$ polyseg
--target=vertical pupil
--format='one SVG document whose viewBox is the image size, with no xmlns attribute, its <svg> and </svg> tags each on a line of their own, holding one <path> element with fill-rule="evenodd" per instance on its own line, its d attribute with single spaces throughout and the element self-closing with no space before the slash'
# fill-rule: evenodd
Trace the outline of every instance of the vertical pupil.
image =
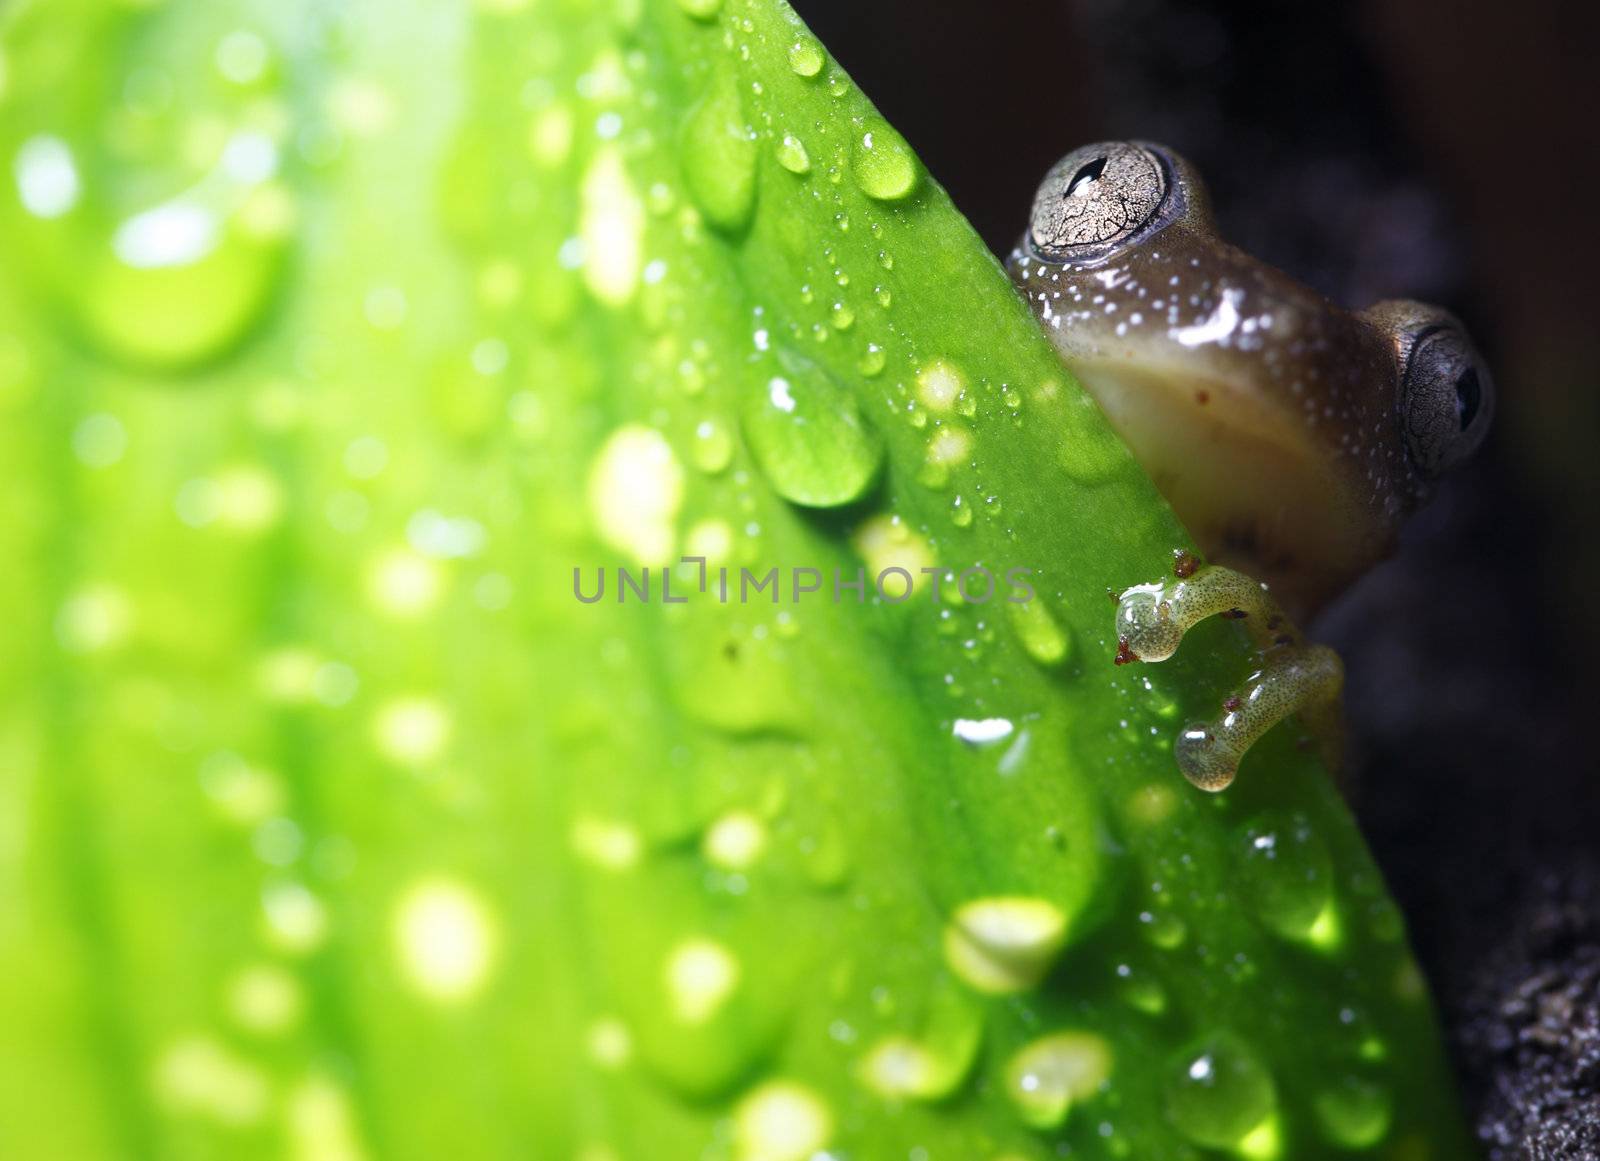
<svg viewBox="0 0 1600 1161">
<path fill-rule="evenodd" d="M 1081 167 L 1073 177 L 1064 195 L 1066 197 L 1079 197 L 1087 195 L 1085 187 L 1099 179 L 1108 161 L 1105 157 L 1097 157 Z"/>
<path fill-rule="evenodd" d="M 1469 427 L 1481 408 L 1481 387 L 1476 367 L 1467 370 L 1458 378 L 1455 385 L 1458 420 L 1459 428 L 1464 431 Z"/>
</svg>

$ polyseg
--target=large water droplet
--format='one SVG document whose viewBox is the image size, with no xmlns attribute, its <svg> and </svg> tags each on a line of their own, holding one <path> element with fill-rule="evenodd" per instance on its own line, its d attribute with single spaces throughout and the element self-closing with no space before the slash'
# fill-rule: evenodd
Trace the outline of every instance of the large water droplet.
<svg viewBox="0 0 1600 1161">
<path fill-rule="evenodd" d="M 859 1080 L 887 1099 L 935 1101 L 949 1096 L 965 1080 L 975 1061 L 983 1030 L 982 1010 L 965 995 L 946 990 L 934 995 L 923 1030 L 915 1037 L 898 1033 L 880 1039 L 861 1060 L 857 1072 Z"/>
<path fill-rule="evenodd" d="M 756 391 L 749 392 L 743 414 L 744 430 L 751 450 L 776 491 L 790 501 L 809 507 L 833 507 L 859 498 L 877 474 L 884 452 L 881 437 L 867 425 L 851 389 L 814 362 L 787 350 L 781 350 L 777 371 L 767 376 Z"/>
<path fill-rule="evenodd" d="M 1145 938 L 1154 946 L 1164 950 L 1172 950 L 1182 945 L 1187 937 L 1187 926 L 1181 917 L 1171 912 L 1160 910 L 1142 912 L 1139 917 Z"/>
<path fill-rule="evenodd" d="M 697 205 L 712 224 L 727 231 L 737 231 L 746 224 L 755 203 L 757 146 L 748 128 L 734 81 L 731 76 L 723 78 L 687 116 L 683 132 L 682 153 L 686 184 Z"/>
<path fill-rule="evenodd" d="M 1013 628 L 1028 654 L 1041 665 L 1055 665 L 1064 660 L 1069 652 L 1070 640 L 1037 593 L 1025 603 L 1012 603 L 1008 605 Z"/>
<path fill-rule="evenodd" d="M 1302 815 L 1269 811 L 1240 827 L 1235 848 L 1241 891 L 1256 917 L 1271 931 L 1286 939 L 1329 947 L 1339 936 L 1332 894 L 1332 862 L 1325 846 Z"/>
<path fill-rule="evenodd" d="M 1023 896 L 1003 896 L 977 899 L 958 908 L 945 928 L 943 943 L 946 963 L 959 978 L 978 991 L 998 995 L 1020 992 L 1037 985 L 1060 954 L 1068 937 L 1067 915 L 1048 900 Z"/>
<path fill-rule="evenodd" d="M 1166 1108 L 1169 1121 L 1192 1142 L 1205 1148 L 1234 1149 L 1266 1123 L 1276 1108 L 1276 1090 L 1268 1069 L 1242 1040 L 1229 1032 L 1218 1032 L 1190 1046 L 1175 1059 L 1166 1088 Z"/>
<path fill-rule="evenodd" d="M 788 171 L 795 174 L 803 174 L 809 171 L 811 162 L 806 147 L 800 139 L 792 134 L 785 134 L 777 145 L 775 152 L 779 163 Z"/>
<path fill-rule="evenodd" d="M 295 211 L 290 195 L 282 185 L 268 179 L 276 163 L 270 142 L 244 134 L 226 152 L 218 169 L 182 195 L 124 219 L 108 239 L 92 247 L 76 298 L 86 330 L 109 355 L 132 362 L 172 368 L 188 367 L 222 355 L 250 332 L 268 303 L 281 270 Z"/>
<path fill-rule="evenodd" d="M 1323 1134 L 1334 1143 L 1348 1149 L 1365 1149 L 1377 1144 L 1387 1135 L 1392 1119 L 1392 1103 L 1389 1093 L 1384 1087 L 1355 1076 L 1346 1076 L 1320 1091 L 1313 1099 L 1313 1107 Z"/>
<path fill-rule="evenodd" d="M 1033 1041 L 1014 1056 L 1006 1068 L 1005 1091 L 1026 1124 L 1037 1129 L 1055 1129 L 1064 1122 L 1072 1104 L 1091 1097 L 1109 1078 L 1113 1059 L 1111 1047 L 1103 1037 L 1090 1032 L 1061 1032 Z"/>
<path fill-rule="evenodd" d="M 857 139 L 852 158 L 852 168 L 857 183 L 867 196 L 880 200 L 896 200 L 908 196 L 916 187 L 918 176 L 918 164 L 909 146 L 902 137 L 884 122 L 878 120 L 871 123 Z"/>
<path fill-rule="evenodd" d="M 1165 1012 L 1168 1003 L 1166 993 L 1160 982 L 1151 974 L 1126 964 L 1117 967 L 1118 984 L 1117 991 L 1122 1000 L 1134 1009 L 1151 1016 L 1158 1016 Z"/>
<path fill-rule="evenodd" d="M 788 58 L 792 71 L 798 75 L 809 78 L 817 76 L 821 71 L 825 62 L 825 55 L 821 46 L 817 41 L 809 37 L 803 37 L 792 44 L 788 53 Z"/>
<path fill-rule="evenodd" d="M 678 0 L 678 5 L 682 11 L 694 19 L 702 21 L 709 21 L 715 17 L 721 9 L 723 0 Z"/>
<path fill-rule="evenodd" d="M 819 1155 L 834 1131 L 833 1114 L 822 1098 L 809 1089 L 793 1082 L 779 1080 L 765 1083 L 741 1100 L 734 1113 L 734 1130 L 737 1161 L 803 1161 Z"/>
</svg>

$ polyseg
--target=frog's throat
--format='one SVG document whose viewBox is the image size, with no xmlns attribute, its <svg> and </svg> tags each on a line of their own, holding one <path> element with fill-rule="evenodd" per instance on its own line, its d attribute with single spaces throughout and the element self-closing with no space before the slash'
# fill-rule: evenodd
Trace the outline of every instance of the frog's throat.
<svg viewBox="0 0 1600 1161">
<path fill-rule="evenodd" d="M 1374 512 L 1349 464 L 1319 443 L 1300 412 L 1274 406 L 1222 376 L 1128 360 L 1076 358 L 1071 367 L 1210 560 L 1239 569 L 1268 583 L 1295 617 L 1307 616 L 1387 552 L 1391 530 Z"/>
</svg>

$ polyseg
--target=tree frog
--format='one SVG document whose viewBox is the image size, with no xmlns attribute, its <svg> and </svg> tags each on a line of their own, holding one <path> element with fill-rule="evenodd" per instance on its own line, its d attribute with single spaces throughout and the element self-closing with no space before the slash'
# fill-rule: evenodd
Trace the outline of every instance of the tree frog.
<svg viewBox="0 0 1600 1161">
<path fill-rule="evenodd" d="M 1219 718 L 1187 726 L 1174 747 L 1180 769 L 1203 790 L 1229 786 L 1245 751 L 1267 728 L 1294 712 L 1334 748 L 1343 668 L 1331 649 L 1306 642 L 1290 620 L 1308 616 L 1392 550 L 1401 521 L 1425 499 L 1432 480 L 1470 455 L 1484 439 L 1495 406 L 1490 372 L 1459 321 L 1440 308 L 1398 299 L 1348 311 L 1219 238 L 1205 188 L 1191 164 L 1167 148 L 1138 140 L 1086 145 L 1057 162 L 1038 188 L 1026 234 L 1008 261 L 1009 272 L 1058 351 L 1173 506 L 1210 563 L 1179 553 L 1171 581 L 1135 586 L 1120 594 L 1116 616 L 1119 662 L 1166 660 L 1192 625 L 1213 614 L 1241 618 L 1260 651 L 1260 669 L 1224 700 Z"/>
</svg>

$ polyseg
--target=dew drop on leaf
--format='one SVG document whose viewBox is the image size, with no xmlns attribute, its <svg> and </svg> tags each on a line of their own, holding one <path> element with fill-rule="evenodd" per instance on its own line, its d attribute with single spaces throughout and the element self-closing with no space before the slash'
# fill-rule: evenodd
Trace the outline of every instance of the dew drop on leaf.
<svg viewBox="0 0 1600 1161">
<path fill-rule="evenodd" d="M 825 55 L 819 43 L 808 36 L 795 41 L 791 46 L 788 53 L 789 64 L 794 73 L 800 76 L 809 78 L 817 76 L 821 71 L 825 62 Z"/>
<path fill-rule="evenodd" d="M 1320 1128 L 1328 1140 L 1346 1149 L 1366 1149 L 1380 1142 L 1387 1133 L 1391 1123 L 1393 1110 L 1390 1095 L 1384 1087 L 1353 1075 L 1346 1075 L 1317 1093 L 1312 1103 Z"/>
<path fill-rule="evenodd" d="M 756 145 L 747 126 L 732 75 L 721 78 L 703 100 L 689 112 L 684 125 L 681 150 L 686 183 L 692 197 L 710 223 L 728 232 L 740 230 L 748 221 L 755 201 Z"/>
<path fill-rule="evenodd" d="M 709 21 L 715 18 L 722 6 L 722 0 L 678 0 L 678 5 L 681 10 L 694 19 L 702 21 Z"/>
<path fill-rule="evenodd" d="M 709 474 L 719 473 L 727 467 L 733 452 L 733 437 L 726 424 L 716 419 L 706 419 L 696 426 L 690 453 L 691 460 L 698 469 Z"/>
<path fill-rule="evenodd" d="M 1090 1098 L 1109 1077 L 1112 1065 L 1112 1047 L 1102 1036 L 1087 1032 L 1059 1032 L 1039 1039 L 1027 1045 L 1012 1058 L 1006 1070 L 1006 1094 L 1026 1124 L 1036 1129 L 1054 1129 L 1066 1120 L 1072 1103 Z"/>
<path fill-rule="evenodd" d="M 194 187 L 192 191 L 124 219 L 105 240 L 97 239 L 85 268 L 78 303 L 87 332 L 108 355 L 134 363 L 180 370 L 222 355 L 254 329 L 270 300 L 282 268 L 295 210 L 291 196 L 283 186 L 269 181 L 244 190 L 220 177 Z"/>
<path fill-rule="evenodd" d="M 776 148 L 776 156 L 782 167 L 795 175 L 808 173 L 811 164 L 808 152 L 803 142 L 792 134 L 784 134 Z"/>
<path fill-rule="evenodd" d="M 858 498 L 876 476 L 885 453 L 881 437 L 865 422 L 851 390 L 816 363 L 785 349 L 777 363 L 746 396 L 743 418 L 744 433 L 761 469 L 776 491 L 789 501 L 809 507 L 834 507 Z"/>
<path fill-rule="evenodd" d="M 1276 1108 L 1276 1090 L 1269 1070 L 1240 1038 L 1228 1032 L 1217 1032 L 1189 1046 L 1174 1058 L 1165 1090 L 1168 1121 L 1193 1143 L 1206 1148 L 1233 1149 L 1263 1127 Z"/>
<path fill-rule="evenodd" d="M 918 176 L 917 162 L 905 140 L 884 122 L 875 120 L 857 138 L 852 157 L 852 170 L 857 184 L 868 196 L 878 200 L 899 200 L 911 194 L 916 187 Z"/>
<path fill-rule="evenodd" d="M 1324 844 L 1303 817 L 1273 812 L 1256 818 L 1239 828 L 1235 847 L 1241 892 L 1259 922 L 1282 938 L 1324 946 L 1339 938 L 1331 890 L 1332 861 Z"/>
</svg>

